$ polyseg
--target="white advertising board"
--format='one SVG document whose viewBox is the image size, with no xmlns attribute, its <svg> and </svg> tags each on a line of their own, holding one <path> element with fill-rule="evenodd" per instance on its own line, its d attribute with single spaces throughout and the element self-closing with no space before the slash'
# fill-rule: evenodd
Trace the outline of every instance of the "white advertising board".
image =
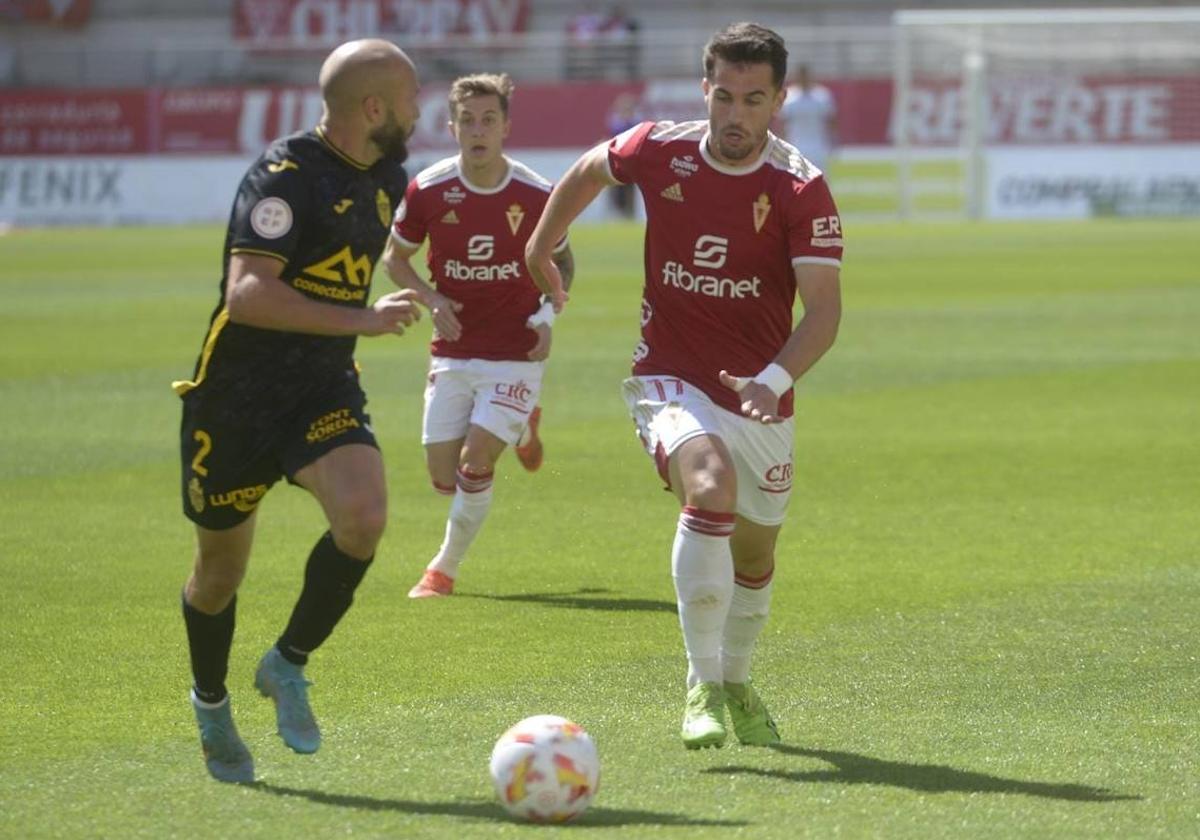
<svg viewBox="0 0 1200 840">
<path fill-rule="evenodd" d="M 1085 218 L 1098 215 L 1167 215 L 1200 214 L 1200 145 L 1176 145 L 1164 146 L 1085 146 L 1015 147 L 991 149 L 986 153 L 987 181 L 987 217 L 999 219 L 1049 218 Z"/>
<path fill-rule="evenodd" d="M 0 226 L 156 224 L 224 223 L 228 218 L 237 186 L 253 158 L 234 156 L 169 156 L 162 156 L 0 157 Z M 509 153 L 553 181 L 559 178 L 577 157 L 580 150 L 513 150 Z M 601 220 L 612 216 L 607 201 L 599 200 L 580 217 L 582 221 Z M 411 177 L 441 155 L 416 155 L 407 167 Z"/>
</svg>

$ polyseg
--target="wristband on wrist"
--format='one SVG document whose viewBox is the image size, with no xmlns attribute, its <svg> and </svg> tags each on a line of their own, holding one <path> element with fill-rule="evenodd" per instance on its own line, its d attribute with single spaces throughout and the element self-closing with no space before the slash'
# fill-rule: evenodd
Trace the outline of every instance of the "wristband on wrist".
<svg viewBox="0 0 1200 840">
<path fill-rule="evenodd" d="M 782 366 L 777 363 L 771 363 L 755 376 L 752 381 L 765 385 L 771 389 L 777 397 L 781 396 L 793 386 L 794 380 L 790 373 Z"/>
<path fill-rule="evenodd" d="M 527 325 L 531 327 L 535 327 L 542 324 L 552 326 L 556 316 L 552 303 L 543 297 L 543 302 L 538 310 L 527 319 Z"/>
</svg>

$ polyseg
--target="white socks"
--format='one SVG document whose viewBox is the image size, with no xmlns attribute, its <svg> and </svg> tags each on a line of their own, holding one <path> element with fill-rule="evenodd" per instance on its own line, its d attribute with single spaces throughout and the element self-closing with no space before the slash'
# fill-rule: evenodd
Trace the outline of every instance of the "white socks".
<svg viewBox="0 0 1200 840">
<path fill-rule="evenodd" d="M 767 574 L 765 582 L 745 580 L 739 577 L 734 587 L 728 617 L 725 624 L 721 650 L 721 661 L 724 681 L 742 684 L 749 680 L 750 664 L 756 641 L 768 618 L 771 592 L 771 573 Z"/>
<path fill-rule="evenodd" d="M 687 684 L 689 689 L 700 682 L 721 682 L 723 678 L 721 659 L 722 637 L 734 587 L 733 564 L 729 541 L 734 525 L 734 513 L 717 513 L 685 505 L 680 515 L 672 552 L 672 565 L 679 615 L 689 666 Z"/>
<path fill-rule="evenodd" d="M 426 568 L 438 571 L 452 578 L 456 577 L 458 569 L 468 549 L 481 527 L 490 507 L 492 496 L 493 470 L 473 474 L 461 466 L 457 473 L 457 487 L 448 516 L 444 540 L 438 552 Z"/>
</svg>

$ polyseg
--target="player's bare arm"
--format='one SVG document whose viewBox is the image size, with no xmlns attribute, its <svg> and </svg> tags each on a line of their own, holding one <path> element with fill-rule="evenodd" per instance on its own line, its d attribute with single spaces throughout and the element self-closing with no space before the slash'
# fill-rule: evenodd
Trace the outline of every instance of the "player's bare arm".
<svg viewBox="0 0 1200 840">
<path fill-rule="evenodd" d="M 841 315 L 840 269 L 835 266 L 805 263 L 795 266 L 798 293 L 805 312 L 786 343 L 768 368 L 753 378 L 731 376 L 725 371 L 720 372 L 721 383 L 739 392 L 742 399 L 742 414 L 765 423 L 783 422 L 778 413 L 779 397 L 812 367 L 833 345 L 839 328 Z"/>
<path fill-rule="evenodd" d="M 415 292 L 416 300 L 429 310 L 433 319 L 433 324 L 439 335 L 449 341 L 457 341 L 462 335 L 462 326 L 455 313 L 462 309 L 462 304 L 442 294 L 420 277 L 412 266 L 411 259 L 419 249 L 406 246 L 398 242 L 394 236 L 389 236 L 382 258 L 386 270 L 393 283 L 402 289 L 410 289 Z"/>
<path fill-rule="evenodd" d="M 225 302 L 232 322 L 265 329 L 333 336 L 350 335 L 370 336 L 391 333 L 403 334 L 405 327 L 420 319 L 420 313 L 410 289 L 383 296 L 370 308 L 360 309 L 333 305 L 313 300 L 288 286 L 279 276 L 284 263 L 273 257 L 251 254 L 234 254 L 231 259 Z"/>
<path fill-rule="evenodd" d="M 554 261 L 554 248 L 566 233 L 571 222 L 608 186 L 614 183 L 609 172 L 607 162 L 607 143 L 602 143 L 587 152 L 576 161 L 557 184 L 526 246 L 526 262 L 532 278 L 541 291 L 550 296 L 556 312 L 561 310 L 568 298 L 561 269 Z"/>
<path fill-rule="evenodd" d="M 537 342 L 527 355 L 531 361 L 543 361 L 549 357 L 552 338 L 552 329 L 554 310 L 551 302 L 549 312 L 545 311 L 547 304 L 528 320 L 527 324 L 537 335 Z M 554 254 L 552 260 L 561 277 L 564 291 L 569 290 L 574 277 L 574 260 L 569 245 Z"/>
</svg>

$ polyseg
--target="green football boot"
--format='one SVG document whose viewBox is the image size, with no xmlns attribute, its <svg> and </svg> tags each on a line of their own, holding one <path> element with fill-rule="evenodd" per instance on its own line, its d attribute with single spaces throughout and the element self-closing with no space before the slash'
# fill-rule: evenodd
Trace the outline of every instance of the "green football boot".
<svg viewBox="0 0 1200 840">
<path fill-rule="evenodd" d="M 782 742 L 776 724 L 750 682 L 736 683 L 724 682 L 724 697 L 737 738 L 741 744 L 753 746 L 768 746 Z"/>
<path fill-rule="evenodd" d="M 727 737 L 725 721 L 723 691 L 720 683 L 697 683 L 688 691 L 681 733 L 683 742 L 686 748 L 693 749 L 712 747 L 722 747 Z"/>
</svg>

